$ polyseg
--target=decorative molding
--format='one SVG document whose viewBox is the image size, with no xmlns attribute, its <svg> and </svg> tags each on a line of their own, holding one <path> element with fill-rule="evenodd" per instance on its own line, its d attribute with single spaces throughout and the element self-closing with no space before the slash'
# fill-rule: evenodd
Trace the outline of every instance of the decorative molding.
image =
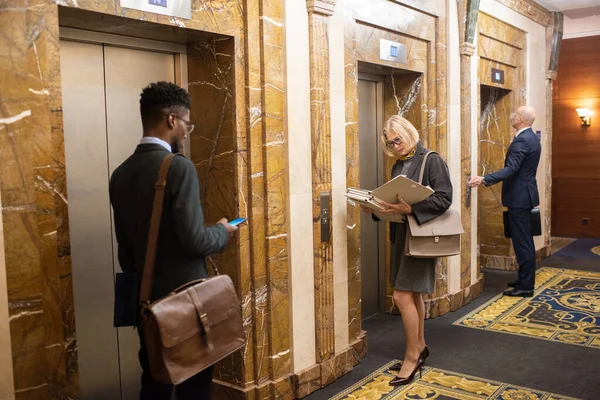
<svg viewBox="0 0 600 400">
<path fill-rule="evenodd" d="M 316 341 L 316 362 L 322 364 L 333 358 L 335 354 L 333 244 L 332 223 L 322 226 L 322 201 L 329 201 L 327 207 L 331 210 L 331 197 L 332 185 L 330 88 L 330 68 L 328 23 L 336 0 L 318 1 L 309 0 L 307 4 L 309 12 L 308 21 L 309 25 L 310 75 L 310 117 L 312 173 L 312 210 L 313 232 L 314 282 Z M 329 198 L 323 197 L 322 193 L 329 193 Z M 326 217 L 331 221 L 331 215 Z M 323 232 L 324 227 L 329 232 Z"/>
<path fill-rule="evenodd" d="M 482 268 L 487 269 L 498 270 L 513 271 L 517 271 L 519 267 L 515 256 L 499 256 L 481 255 L 480 261 Z M 536 262 L 539 262 L 544 259 L 551 255 L 551 248 L 550 244 L 549 244 L 542 247 L 536 251 Z"/>
<path fill-rule="evenodd" d="M 545 27 L 551 25 L 553 21 L 552 12 L 547 9 L 533 0 L 494 0 L 534 21 Z"/>
<path fill-rule="evenodd" d="M 324 16 L 332 16 L 334 11 L 336 0 L 307 0 L 307 9 L 309 14 L 313 13 L 320 14 Z"/>
<path fill-rule="evenodd" d="M 460 46 L 460 54 L 463 55 L 470 57 L 474 55 L 476 48 L 477 47 L 473 44 L 468 42 L 462 42 Z"/>
<path fill-rule="evenodd" d="M 563 13 L 559 12 L 552 12 L 553 16 L 554 26 L 552 37 L 552 43 L 550 59 L 549 67 L 549 71 L 558 71 L 558 66 L 560 51 L 563 34 L 563 25 L 564 17 Z"/>
<path fill-rule="evenodd" d="M 570 39 L 594 36 L 600 35 L 600 30 L 593 30 L 595 31 L 579 32 L 580 33 L 563 34 L 563 39 Z"/>
</svg>

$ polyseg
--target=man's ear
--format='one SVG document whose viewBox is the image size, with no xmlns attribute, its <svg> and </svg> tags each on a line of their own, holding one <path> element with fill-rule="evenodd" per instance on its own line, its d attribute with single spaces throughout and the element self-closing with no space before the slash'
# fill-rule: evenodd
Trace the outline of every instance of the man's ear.
<svg viewBox="0 0 600 400">
<path fill-rule="evenodd" d="M 167 124 L 168 128 L 173 129 L 175 125 L 175 117 L 173 114 L 169 114 L 166 119 Z"/>
</svg>

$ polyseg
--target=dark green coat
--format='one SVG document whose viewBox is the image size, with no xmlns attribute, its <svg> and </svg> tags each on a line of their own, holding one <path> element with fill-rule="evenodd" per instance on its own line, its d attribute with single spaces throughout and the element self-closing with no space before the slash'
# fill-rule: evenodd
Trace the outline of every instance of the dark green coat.
<svg viewBox="0 0 600 400">
<path fill-rule="evenodd" d="M 182 156 L 178 156 L 173 160 L 168 173 L 164 205 L 158 240 L 152 292 L 152 301 L 164 296 L 181 285 L 191 281 L 207 277 L 205 256 L 219 252 L 227 245 L 228 235 L 225 227 L 221 224 L 209 227 L 205 226 L 199 195 L 199 186 L 197 172 L 193 163 Z M 114 171 L 110 183 L 110 197 L 114 212 L 115 229 L 118 245 L 118 258 L 123 272 L 136 272 L 136 290 L 139 290 L 139 282 L 144 263 L 148 233 L 154 197 L 154 187 L 162 160 L 171 153 L 158 144 L 140 144 L 132 155 Z M 135 300 L 139 296 L 135 292 Z"/>
</svg>

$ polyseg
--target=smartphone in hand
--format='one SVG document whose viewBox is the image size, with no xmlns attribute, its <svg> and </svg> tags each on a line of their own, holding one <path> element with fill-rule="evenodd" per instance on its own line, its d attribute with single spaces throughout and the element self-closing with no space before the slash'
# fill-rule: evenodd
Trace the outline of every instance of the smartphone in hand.
<svg viewBox="0 0 600 400">
<path fill-rule="evenodd" d="M 228 223 L 233 226 L 236 226 L 246 221 L 246 218 L 238 218 L 236 219 L 228 222 Z"/>
</svg>

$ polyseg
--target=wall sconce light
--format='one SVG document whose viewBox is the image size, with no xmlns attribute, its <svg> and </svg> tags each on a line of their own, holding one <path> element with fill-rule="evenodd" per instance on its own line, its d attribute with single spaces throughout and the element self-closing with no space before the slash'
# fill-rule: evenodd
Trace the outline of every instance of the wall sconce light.
<svg viewBox="0 0 600 400">
<path fill-rule="evenodd" d="M 585 127 L 590 126 L 592 112 L 587 108 L 577 108 L 576 111 L 578 114 L 581 120 L 581 126 Z"/>
</svg>

